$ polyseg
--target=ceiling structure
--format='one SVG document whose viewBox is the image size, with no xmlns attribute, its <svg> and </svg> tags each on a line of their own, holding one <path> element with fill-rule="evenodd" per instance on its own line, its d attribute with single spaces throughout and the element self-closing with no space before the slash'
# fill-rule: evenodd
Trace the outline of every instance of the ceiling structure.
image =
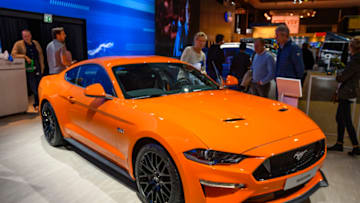
<svg viewBox="0 0 360 203">
<path fill-rule="evenodd" d="M 296 4 L 294 4 L 294 0 L 238 0 L 237 3 L 244 4 L 251 4 L 254 8 L 259 9 L 302 9 L 309 8 L 307 9 L 328 8 L 337 8 L 356 7 L 360 7 L 360 0 L 302 0 L 302 1 L 301 5 L 298 0 Z"/>
</svg>

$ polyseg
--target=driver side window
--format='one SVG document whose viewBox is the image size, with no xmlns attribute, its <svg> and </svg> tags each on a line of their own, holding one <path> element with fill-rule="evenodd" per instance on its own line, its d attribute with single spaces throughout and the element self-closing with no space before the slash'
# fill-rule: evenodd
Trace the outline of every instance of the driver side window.
<svg viewBox="0 0 360 203">
<path fill-rule="evenodd" d="M 106 71 L 100 66 L 96 64 L 89 64 L 81 66 L 80 71 L 78 75 L 77 81 L 78 85 L 85 88 L 90 85 L 98 83 L 100 83 L 103 87 L 107 95 L 108 94 L 114 96 L 116 96 L 112 83 Z"/>
</svg>

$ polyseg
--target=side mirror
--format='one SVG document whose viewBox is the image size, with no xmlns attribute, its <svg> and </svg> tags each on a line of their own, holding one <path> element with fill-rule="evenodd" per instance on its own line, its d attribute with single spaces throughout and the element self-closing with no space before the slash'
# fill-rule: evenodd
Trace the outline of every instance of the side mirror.
<svg viewBox="0 0 360 203">
<path fill-rule="evenodd" d="M 106 98 L 106 94 L 104 89 L 101 84 L 97 83 L 96 84 L 88 85 L 90 86 L 86 87 L 84 92 L 85 94 L 85 96 L 91 97 L 102 98 Z"/>
<path fill-rule="evenodd" d="M 225 85 L 228 86 L 234 86 L 239 84 L 238 79 L 235 77 L 231 75 L 228 75 L 226 79 Z"/>
</svg>

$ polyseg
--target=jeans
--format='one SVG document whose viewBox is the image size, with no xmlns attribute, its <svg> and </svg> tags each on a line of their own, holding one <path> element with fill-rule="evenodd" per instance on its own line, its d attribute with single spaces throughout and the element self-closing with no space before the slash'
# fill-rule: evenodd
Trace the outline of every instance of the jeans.
<svg viewBox="0 0 360 203">
<path fill-rule="evenodd" d="M 338 130 L 337 128 L 338 134 L 338 140 L 337 138 L 338 143 L 343 143 L 345 128 L 346 128 L 350 138 L 353 145 L 358 145 L 358 142 L 356 132 L 352 122 L 351 113 L 351 104 L 352 102 L 348 100 L 340 99 L 339 102 L 336 116 L 336 120 L 338 125 Z"/>
<path fill-rule="evenodd" d="M 33 93 L 34 97 L 34 102 L 33 106 L 35 107 L 39 106 L 38 89 L 39 84 L 41 79 L 41 75 L 40 73 L 32 72 L 26 72 L 27 84 L 28 89 Z"/>
<path fill-rule="evenodd" d="M 255 95 L 267 98 L 269 94 L 270 88 L 271 83 L 269 81 L 269 83 L 262 85 L 255 83 L 251 83 L 251 93 L 255 94 Z"/>
</svg>

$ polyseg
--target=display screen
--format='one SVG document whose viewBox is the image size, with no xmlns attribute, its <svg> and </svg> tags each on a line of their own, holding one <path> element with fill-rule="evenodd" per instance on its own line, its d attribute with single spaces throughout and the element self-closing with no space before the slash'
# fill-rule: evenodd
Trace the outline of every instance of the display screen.
<svg viewBox="0 0 360 203">
<path fill-rule="evenodd" d="M 158 55 L 174 57 L 180 58 L 181 55 L 187 44 L 189 44 L 188 40 L 191 14 L 190 9 L 190 0 L 156 0 L 156 54 Z"/>
<path fill-rule="evenodd" d="M 0 7 L 5 8 L 33 12 L 50 14 L 67 17 L 86 19 L 87 35 L 88 58 L 92 58 L 104 56 L 121 55 L 153 55 L 155 52 L 155 0 L 31 0 L 0 0 Z"/>
</svg>

